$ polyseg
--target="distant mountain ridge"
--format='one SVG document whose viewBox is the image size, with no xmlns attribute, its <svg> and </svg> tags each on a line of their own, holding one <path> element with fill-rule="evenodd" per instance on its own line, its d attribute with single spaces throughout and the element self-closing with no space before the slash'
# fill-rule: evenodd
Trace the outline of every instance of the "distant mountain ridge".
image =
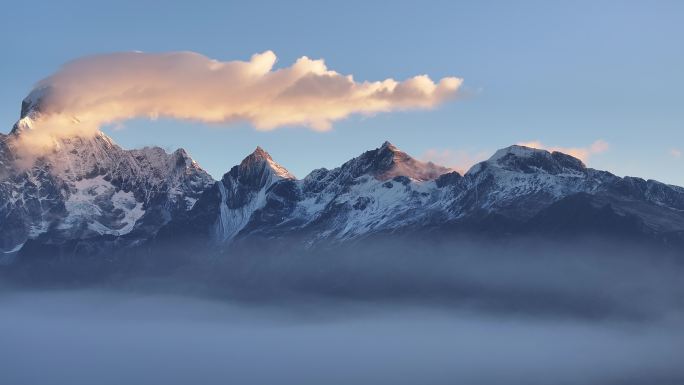
<svg viewBox="0 0 684 385">
<path fill-rule="evenodd" d="M 514 145 L 500 150 L 483 162 L 478 163 L 463 175 L 448 168 L 415 159 L 387 141 L 332 170 L 318 168 L 302 179 L 297 179 L 260 147 L 215 182 L 182 148 L 170 154 L 155 146 L 126 151 L 101 132 L 92 137 L 61 138 L 52 152 L 39 158 L 29 170 L 15 167 L 16 152 L 11 139 L 32 128 L 32 120 L 40 118 L 39 101 L 31 100 L 22 104 L 22 116 L 9 135 L 0 135 L 0 263 L 8 265 L 37 254 L 66 258 L 73 255 L 101 255 L 120 250 L 140 250 L 174 240 L 192 239 L 216 249 L 229 249 L 234 242 L 269 239 L 294 239 L 306 248 L 321 243 L 356 241 L 379 234 L 403 234 L 420 232 L 445 237 L 473 232 L 483 235 L 513 236 L 517 234 L 558 235 L 586 234 L 635 238 L 681 247 L 684 231 L 684 188 L 632 177 L 621 178 L 604 171 L 589 168 L 571 155 Z"/>
</svg>

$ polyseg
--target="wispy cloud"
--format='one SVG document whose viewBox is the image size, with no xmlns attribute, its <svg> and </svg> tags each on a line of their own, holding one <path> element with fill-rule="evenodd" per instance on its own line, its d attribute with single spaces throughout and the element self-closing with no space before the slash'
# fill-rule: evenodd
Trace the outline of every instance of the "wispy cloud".
<svg viewBox="0 0 684 385">
<path fill-rule="evenodd" d="M 678 149 L 674 148 L 669 150 L 669 154 L 672 158 L 676 159 L 680 159 L 682 156 L 682 151 Z"/>
<path fill-rule="evenodd" d="M 432 149 L 428 149 L 420 158 L 424 161 L 430 161 L 436 164 L 451 168 L 463 174 L 473 165 L 488 158 L 492 154 L 483 150 L 478 152 L 458 149 L 442 149 L 434 148 Z"/>
<path fill-rule="evenodd" d="M 594 155 L 606 152 L 610 146 L 606 141 L 600 139 L 595 141 L 588 146 L 584 147 L 572 147 L 552 146 L 548 146 L 538 140 L 518 143 L 518 144 L 523 146 L 551 151 L 556 151 L 568 154 L 586 162 Z"/>
</svg>

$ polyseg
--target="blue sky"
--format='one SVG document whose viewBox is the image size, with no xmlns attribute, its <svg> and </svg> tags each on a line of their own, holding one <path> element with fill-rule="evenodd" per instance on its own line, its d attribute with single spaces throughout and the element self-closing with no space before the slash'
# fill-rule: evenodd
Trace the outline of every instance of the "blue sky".
<svg viewBox="0 0 684 385">
<path fill-rule="evenodd" d="M 333 131 L 321 133 L 297 126 L 259 133 L 246 123 L 227 126 L 215 126 L 164 119 L 127 121 L 121 130 L 105 129 L 118 143 L 127 148 L 155 145 L 170 149 L 185 147 L 206 170 L 218 178 L 259 144 L 300 178 L 316 167 L 333 167 L 388 140 L 419 159 L 438 154 L 447 159 L 476 159 L 513 143 L 535 141 L 556 147 L 587 147 L 600 138 L 610 145 L 606 151 L 592 155 L 587 164 L 622 175 L 633 175 L 683 185 L 684 145 L 684 22 L 684 2 L 664 1 L 511 2 L 507 1 L 437 2 L 269 2 L 168 2 L 122 1 L 94 4 L 90 1 L 16 2 L 5 2 L 0 19 L 1 78 L 0 97 L 0 122 L 7 133 L 19 115 L 20 102 L 35 82 L 57 70 L 64 62 L 90 54 L 136 50 L 151 52 L 190 50 L 220 60 L 247 60 L 254 53 L 272 50 L 278 55 L 278 67 L 290 66 L 300 55 L 325 59 L 330 68 L 359 80 L 403 79 L 425 73 L 436 79 L 450 75 L 464 78 L 461 98 L 429 111 L 410 111 L 351 118 L 335 123 Z"/>
</svg>

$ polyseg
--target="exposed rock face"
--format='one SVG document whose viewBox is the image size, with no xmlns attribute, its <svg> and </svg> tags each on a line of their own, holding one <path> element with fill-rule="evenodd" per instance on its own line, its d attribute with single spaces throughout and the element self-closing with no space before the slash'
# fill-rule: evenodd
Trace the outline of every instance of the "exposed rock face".
<svg viewBox="0 0 684 385">
<path fill-rule="evenodd" d="M 681 208 L 684 189 L 638 178 L 619 178 L 609 173 L 588 168 L 577 159 L 562 153 L 512 146 L 499 151 L 488 160 L 476 165 L 463 176 L 446 168 L 441 175 L 425 174 L 425 164 L 413 159 L 387 142 L 379 148 L 369 151 L 333 170 L 319 169 L 298 181 L 259 149 L 226 174 L 219 184 L 220 194 L 208 194 L 199 199 L 197 211 L 204 210 L 203 220 L 176 226 L 178 230 L 186 227 L 203 228 L 202 234 L 215 234 L 213 240 L 225 243 L 257 236 L 276 239 L 295 238 L 308 244 L 319 242 L 342 242 L 375 234 L 436 229 L 452 231 L 475 231 L 486 234 L 535 232 L 561 234 L 593 233 L 617 235 L 620 229 L 631 232 L 637 228 L 644 237 L 668 235 L 677 238 L 684 227 Z M 388 173 L 397 171 L 399 164 L 412 166 L 403 168 L 403 173 L 389 178 Z M 208 212 L 201 207 L 219 207 L 219 214 Z"/>
<path fill-rule="evenodd" d="M 27 110 L 10 135 L 2 135 L 0 147 L 0 216 L 8 219 L 0 221 L 0 247 L 7 255 L 15 249 L 19 250 L 28 241 L 55 245 L 74 240 L 87 241 L 106 236 L 121 238 L 123 244 L 134 244 L 153 236 L 159 228 L 181 212 L 190 210 L 203 191 L 212 186 L 215 181 L 181 149 L 169 154 L 160 148 L 150 147 L 137 150 L 124 150 L 103 133 L 57 140 L 53 150 L 41 156 L 29 167 L 17 164 L 12 142 L 25 130 L 31 129 L 33 110 Z"/>
<path fill-rule="evenodd" d="M 377 234 L 427 231 L 445 236 L 461 231 L 475 231 L 485 234 L 607 234 L 649 238 L 660 241 L 680 242 L 684 233 L 684 189 L 655 181 L 615 175 L 586 167 L 581 161 L 566 154 L 516 146 L 500 149 L 489 159 L 472 167 L 465 175 L 431 163 L 420 162 L 387 142 L 331 170 L 318 168 L 302 179 L 297 179 L 260 147 L 216 182 L 181 149 L 170 154 L 156 147 L 125 151 L 103 133 L 60 139 L 53 150 L 37 159 L 30 167 L 19 167 L 13 140 L 32 127 L 40 112 L 39 95 L 23 103 L 21 118 L 10 134 L 0 136 L 0 263 L 7 264 L 26 255 L 53 252 L 63 256 L 78 252 L 94 254 L 123 249 L 137 250 L 172 239 L 191 239 L 223 250 L 238 241 L 256 238 L 292 239 L 306 246 L 320 242 L 343 242 Z"/>
<path fill-rule="evenodd" d="M 225 242 L 230 240 L 247 226 L 255 213 L 264 209 L 277 191 L 271 191 L 271 187 L 282 181 L 290 181 L 296 179 L 285 168 L 274 162 L 270 155 L 258 146 L 255 151 L 244 159 L 240 165 L 234 167 L 224 175 L 218 186 L 220 193 L 220 199 L 218 217 L 216 224 L 215 233 L 217 240 Z"/>
</svg>

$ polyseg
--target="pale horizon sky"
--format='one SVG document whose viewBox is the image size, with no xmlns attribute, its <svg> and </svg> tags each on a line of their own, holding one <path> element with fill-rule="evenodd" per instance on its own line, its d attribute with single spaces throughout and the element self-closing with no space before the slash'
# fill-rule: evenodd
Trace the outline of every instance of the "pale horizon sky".
<svg viewBox="0 0 684 385">
<path fill-rule="evenodd" d="M 298 57 L 323 58 L 329 67 L 358 81 L 392 78 L 399 80 L 426 73 L 434 80 L 450 75 L 465 79 L 458 98 L 430 110 L 406 111 L 354 117 L 335 122 L 329 132 L 318 132 L 302 127 L 291 127 L 259 132 L 247 123 L 216 125 L 160 119 L 155 121 L 137 119 L 104 130 L 126 149 L 154 145 L 172 150 L 182 146 L 217 179 L 259 145 L 299 178 L 318 167 L 332 168 L 388 140 L 418 159 L 430 159 L 453 167 L 487 157 L 500 148 L 517 143 L 540 143 L 549 148 L 576 150 L 588 157 L 588 166 L 683 186 L 684 108 L 680 94 L 684 86 L 684 2 L 672 1 L 589 1 L 567 2 L 529 1 L 444 1 L 376 3 L 349 1 L 335 5 L 315 1 L 279 2 L 157 2 L 128 0 L 94 5 L 86 1 L 42 1 L 6 3 L 0 16 L 0 47 L 3 52 L 0 95 L 0 132 L 7 133 L 19 116 L 21 102 L 36 82 L 58 70 L 65 62 L 88 55 L 136 50 L 146 52 L 193 51 L 221 61 L 248 60 L 252 54 L 272 50 L 278 57 L 277 68 L 289 67 Z"/>
</svg>

